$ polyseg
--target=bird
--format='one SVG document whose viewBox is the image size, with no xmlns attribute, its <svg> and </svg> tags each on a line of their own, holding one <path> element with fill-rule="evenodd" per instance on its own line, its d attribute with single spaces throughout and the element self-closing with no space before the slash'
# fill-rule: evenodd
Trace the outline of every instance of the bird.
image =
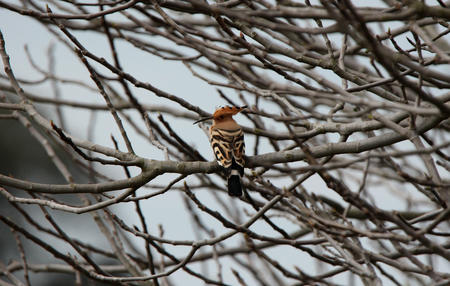
<svg viewBox="0 0 450 286">
<path fill-rule="evenodd" d="M 216 159 L 219 165 L 223 167 L 227 180 L 228 193 L 230 196 L 241 197 L 243 193 L 242 188 L 241 179 L 244 173 L 245 161 L 245 149 L 244 134 L 241 128 L 232 117 L 243 110 L 247 108 L 247 106 L 243 106 L 239 107 L 235 106 L 225 106 L 216 109 L 212 116 L 197 120 L 194 124 L 211 119 L 213 119 L 213 123 L 209 130 L 210 142 Z"/>
</svg>

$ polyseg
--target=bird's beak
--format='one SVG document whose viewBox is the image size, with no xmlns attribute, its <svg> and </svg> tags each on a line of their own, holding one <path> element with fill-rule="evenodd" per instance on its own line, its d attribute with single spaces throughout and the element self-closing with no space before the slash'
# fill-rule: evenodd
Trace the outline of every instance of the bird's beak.
<svg viewBox="0 0 450 286">
<path fill-rule="evenodd" d="M 202 118 L 194 122 L 193 124 L 195 124 L 208 120 L 213 119 L 213 118 L 211 115 L 210 117 Z"/>
</svg>

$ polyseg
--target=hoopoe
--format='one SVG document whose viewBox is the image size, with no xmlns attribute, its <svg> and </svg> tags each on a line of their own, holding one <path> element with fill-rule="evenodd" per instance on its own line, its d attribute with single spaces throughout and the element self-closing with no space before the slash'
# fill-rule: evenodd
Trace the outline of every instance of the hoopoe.
<svg viewBox="0 0 450 286">
<path fill-rule="evenodd" d="M 194 124 L 203 121 L 210 119 L 213 119 L 213 124 L 210 128 L 210 142 L 216 159 L 219 165 L 224 168 L 228 183 L 228 192 L 230 196 L 242 196 L 241 176 L 243 176 L 245 163 L 245 150 L 244 135 L 242 129 L 231 116 L 235 115 L 247 107 L 248 106 L 236 107 L 226 106 L 216 110 L 212 117 L 204 118 L 194 122 Z"/>
</svg>

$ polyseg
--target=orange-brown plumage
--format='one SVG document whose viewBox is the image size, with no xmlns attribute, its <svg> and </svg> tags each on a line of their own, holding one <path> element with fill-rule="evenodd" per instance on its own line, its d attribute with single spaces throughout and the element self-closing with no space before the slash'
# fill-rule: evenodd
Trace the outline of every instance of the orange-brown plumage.
<svg viewBox="0 0 450 286">
<path fill-rule="evenodd" d="M 239 107 L 233 106 L 226 106 L 224 107 L 218 108 L 214 113 L 212 117 L 213 117 L 214 120 L 220 119 L 221 116 L 225 117 L 226 116 L 232 116 L 238 113 L 244 109 L 248 107 L 246 106 Z"/>
<path fill-rule="evenodd" d="M 245 160 L 245 150 L 244 135 L 241 128 L 232 117 L 234 115 L 246 108 L 246 106 L 238 107 L 225 106 L 216 110 L 211 118 L 214 122 L 210 129 L 210 140 L 213 151 L 217 161 L 224 169 L 228 180 L 228 191 L 231 196 L 242 196 L 241 178 L 244 172 Z"/>
</svg>

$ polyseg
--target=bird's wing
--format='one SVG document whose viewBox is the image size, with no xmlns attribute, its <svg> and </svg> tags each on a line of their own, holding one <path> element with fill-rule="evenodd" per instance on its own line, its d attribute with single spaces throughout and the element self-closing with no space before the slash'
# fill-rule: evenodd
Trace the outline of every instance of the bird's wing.
<svg viewBox="0 0 450 286">
<path fill-rule="evenodd" d="M 245 148 L 244 135 L 242 129 L 240 129 L 240 131 L 234 136 L 233 149 L 233 156 L 237 164 L 241 166 L 243 168 L 245 165 L 245 161 L 244 157 L 245 153 Z"/>
<path fill-rule="evenodd" d="M 210 139 L 212 148 L 218 164 L 225 168 L 230 168 L 232 164 L 233 154 L 233 142 L 231 138 L 231 141 L 228 135 L 222 130 L 215 128 L 211 129 L 211 137 Z"/>
</svg>

